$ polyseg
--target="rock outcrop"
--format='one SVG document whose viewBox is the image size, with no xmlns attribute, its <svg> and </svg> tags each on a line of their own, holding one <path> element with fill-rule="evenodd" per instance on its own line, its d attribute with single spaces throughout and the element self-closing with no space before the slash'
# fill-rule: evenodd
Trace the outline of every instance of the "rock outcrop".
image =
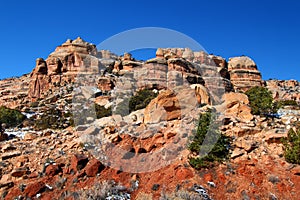
<svg viewBox="0 0 300 200">
<path fill-rule="evenodd" d="M 28 96 L 28 92 L 29 88 L 30 78 L 29 74 L 26 74 L 18 78 L 10 78 L 2 80 L 0 80 L 0 105 L 5 106 L 11 108 L 15 108 L 22 109 L 24 105 L 28 104 L 29 103 Z"/>
<path fill-rule="evenodd" d="M 181 108 L 179 100 L 174 92 L 169 90 L 168 90 L 161 92 L 158 96 L 158 97 L 151 101 L 147 107 L 146 106 L 145 112 L 144 123 L 148 124 L 149 123 L 154 123 L 152 124 L 158 123 L 162 121 L 168 121 L 176 119 L 180 119 L 181 115 Z"/>
<path fill-rule="evenodd" d="M 246 91 L 252 87 L 257 86 L 262 86 L 262 84 L 261 73 L 259 72 L 255 63 L 253 60 L 246 56 L 243 56 L 239 57 L 234 57 L 229 59 L 228 64 L 228 70 L 230 74 L 230 79 L 236 91 Z"/>
<path fill-rule="evenodd" d="M 57 47 L 54 52 L 50 54 L 48 58 L 44 60 L 40 58 L 36 60 L 36 66 L 31 75 L 31 79 L 29 87 L 28 95 L 30 99 L 34 101 L 40 98 L 45 98 L 51 91 L 68 84 L 74 83 L 77 75 L 79 72 L 84 73 L 99 73 L 100 71 L 101 63 L 97 57 L 97 50 L 95 45 L 88 43 L 84 41 L 79 37 L 75 40 L 68 40 L 62 45 Z"/>
<path fill-rule="evenodd" d="M 267 81 L 266 82 L 266 87 L 272 92 L 274 100 L 293 100 L 299 102 L 300 102 L 300 84 L 298 81 L 294 80 L 269 80 Z"/>
<path fill-rule="evenodd" d="M 233 117 L 234 119 L 235 120 L 240 121 L 246 123 L 251 123 L 249 122 L 253 119 L 253 115 L 251 113 L 251 109 L 249 106 L 249 101 L 247 95 L 240 93 L 236 93 L 230 92 L 232 93 L 228 93 L 224 94 L 222 100 L 223 98 L 225 108 L 225 112 L 223 112 L 226 117 Z"/>
</svg>

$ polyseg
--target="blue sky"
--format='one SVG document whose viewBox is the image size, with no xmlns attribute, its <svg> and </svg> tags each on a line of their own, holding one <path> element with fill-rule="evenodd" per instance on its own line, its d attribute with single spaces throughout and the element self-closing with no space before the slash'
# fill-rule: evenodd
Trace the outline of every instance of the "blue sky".
<svg viewBox="0 0 300 200">
<path fill-rule="evenodd" d="M 0 52 L 1 56 L 0 63 L 0 79 L 12 76 L 18 76 L 32 71 L 35 65 L 35 59 L 39 57 L 45 58 L 54 50 L 56 46 L 64 42 L 67 38 L 75 39 L 78 35 L 87 41 L 97 44 L 114 35 L 126 30 L 141 27 L 162 27 L 176 30 L 189 36 L 201 44 L 208 52 L 227 58 L 235 56 L 248 55 L 256 62 L 265 79 L 273 78 L 282 79 L 295 79 L 300 80 L 300 63 L 298 59 L 300 54 L 300 13 L 300 1 L 294 0 L 278 1 L 264 0 L 232 0 L 204 1 L 200 0 L 170 1 L 139 1 L 135 0 L 127 1 L 75 1 L 59 1 L 55 0 L 49 1 L 40 1 L 29 0 L 25 1 L 9 0 L 1 0 L 0 5 L 0 37 L 1 45 Z"/>
</svg>

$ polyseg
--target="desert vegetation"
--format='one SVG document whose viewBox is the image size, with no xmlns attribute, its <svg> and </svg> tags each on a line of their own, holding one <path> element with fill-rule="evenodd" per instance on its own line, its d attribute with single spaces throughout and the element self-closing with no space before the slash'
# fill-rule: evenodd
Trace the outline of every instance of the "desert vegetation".
<svg viewBox="0 0 300 200">
<path fill-rule="evenodd" d="M 22 123 L 26 118 L 27 117 L 20 112 L 20 111 L 13 109 L 8 108 L 3 106 L 1 106 L 0 109 L 0 125 L 4 123 L 8 127 L 13 127 L 18 125 Z"/>
<path fill-rule="evenodd" d="M 199 120 L 197 124 L 197 128 L 195 132 L 194 137 L 192 141 L 188 147 L 191 152 L 196 156 L 191 157 L 189 161 L 191 166 L 197 169 L 206 168 L 212 165 L 217 162 L 221 162 L 229 158 L 230 142 L 230 137 L 226 136 L 219 131 L 217 126 L 216 119 L 216 115 L 211 110 L 205 113 L 200 114 Z M 205 155 L 201 155 L 201 149 L 204 152 L 209 152 Z M 205 139 L 205 144 L 204 142 Z"/>
<path fill-rule="evenodd" d="M 290 129 L 288 133 L 287 138 L 283 140 L 284 148 L 284 156 L 287 162 L 289 162 L 295 164 L 300 164 L 300 131 L 299 127 L 296 131 L 292 129 Z"/>
<path fill-rule="evenodd" d="M 279 107 L 279 105 L 273 101 L 272 93 L 266 88 L 257 86 L 255 86 L 248 90 L 246 93 L 249 99 L 250 105 L 252 112 L 252 114 L 257 115 L 273 114 L 276 113 Z"/>
</svg>

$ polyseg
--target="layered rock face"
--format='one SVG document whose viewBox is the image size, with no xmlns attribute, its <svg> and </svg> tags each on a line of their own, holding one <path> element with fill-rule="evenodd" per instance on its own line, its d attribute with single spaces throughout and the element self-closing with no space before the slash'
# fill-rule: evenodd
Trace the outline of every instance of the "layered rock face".
<svg viewBox="0 0 300 200">
<path fill-rule="evenodd" d="M 254 61 L 248 57 L 244 56 L 240 57 L 234 57 L 229 59 L 228 64 L 228 70 L 230 74 L 230 79 L 236 91 L 246 91 L 252 87 L 257 86 L 262 86 L 262 83 L 261 74 L 258 70 L 256 65 Z"/>
<path fill-rule="evenodd" d="M 75 40 L 68 40 L 54 51 L 46 60 L 39 58 L 36 62 L 36 66 L 31 75 L 31 80 L 29 86 L 28 96 L 31 101 L 35 101 L 40 98 L 44 98 L 60 87 L 76 82 L 76 76 L 80 73 L 94 74 L 100 76 L 105 71 L 111 67 L 114 73 L 122 74 L 127 73 L 133 73 L 133 82 L 139 89 L 148 88 L 154 88 L 158 89 L 171 88 L 182 85 L 199 84 L 204 85 L 210 92 L 212 96 L 211 100 L 215 101 L 219 101 L 221 96 L 226 92 L 233 91 L 233 83 L 236 89 L 244 90 L 255 85 L 259 85 L 261 81 L 260 73 L 257 71 L 255 63 L 249 59 L 232 59 L 230 62 L 230 68 L 228 69 L 226 60 L 220 56 L 209 55 L 202 51 L 198 52 L 194 52 L 188 48 L 176 48 L 158 49 L 156 53 L 156 57 L 145 62 L 137 61 L 127 52 L 121 57 L 114 55 L 107 51 L 97 51 L 95 45 L 85 42 L 80 37 Z M 114 81 L 107 77 L 101 77 L 97 82 L 97 86 L 100 90 L 108 92 L 114 88 Z"/>
<path fill-rule="evenodd" d="M 294 100 L 300 102 L 300 84 L 298 81 L 294 80 L 267 80 L 266 83 L 267 88 L 272 92 L 274 99 L 279 100 Z"/>
<path fill-rule="evenodd" d="M 105 52 L 97 52 L 95 45 L 88 43 L 84 41 L 79 37 L 75 41 L 68 40 L 62 45 L 57 47 L 55 51 L 49 55 L 49 57 L 45 60 L 39 57 L 36 61 L 36 66 L 31 75 L 31 79 L 29 87 L 28 96 L 30 99 L 34 101 L 40 98 L 46 97 L 53 89 L 61 87 L 74 82 L 78 72 L 85 73 L 99 73 L 101 64 L 96 56 L 98 55 L 102 56 L 103 54 L 106 56 Z"/>
<path fill-rule="evenodd" d="M 0 80 L 0 105 L 2 105 L 11 108 L 15 108 L 22 109 L 21 105 L 28 103 L 27 97 L 29 88 L 30 78 L 28 74 L 18 78 L 10 78 L 2 80 Z"/>
<path fill-rule="evenodd" d="M 0 101 L 5 105 L 12 107 L 47 97 L 54 94 L 63 87 L 70 86 L 78 79 L 78 73 L 83 74 L 90 74 L 94 75 L 92 79 L 94 86 L 106 94 L 112 91 L 116 85 L 119 87 L 115 89 L 121 93 L 125 86 L 121 83 L 117 84 L 118 80 L 109 74 L 105 74 L 108 72 L 122 76 L 129 73 L 126 77 L 131 77 L 129 81 L 134 84 L 133 89 L 127 94 L 133 94 L 133 90 L 146 88 L 163 89 L 172 88 L 183 85 L 188 86 L 195 84 L 203 85 L 209 91 L 210 101 L 220 101 L 223 94 L 234 90 L 239 90 L 244 91 L 254 86 L 262 86 L 261 76 L 255 63 L 249 57 L 241 57 L 231 58 L 229 62 L 220 56 L 210 55 L 202 51 L 196 52 L 188 48 L 159 48 L 156 53 L 156 57 L 145 62 L 136 60 L 128 52 L 121 56 L 115 55 L 106 50 L 97 50 L 94 44 L 86 42 L 80 38 L 73 40 L 68 40 L 63 44 L 57 47 L 54 52 L 50 54 L 46 60 L 39 58 L 36 61 L 36 66 L 30 75 L 12 81 L 20 84 L 13 84 L 12 87 L 5 87 L 11 80 L 7 80 L 3 82 L 5 88 L 0 94 L 5 95 Z"/>
<path fill-rule="evenodd" d="M 200 84 L 205 86 L 209 90 L 213 97 L 212 100 L 220 100 L 219 98 L 226 92 L 234 90 L 230 81 L 230 77 L 229 73 L 227 69 L 227 64 L 226 60 L 222 58 L 217 56 L 209 55 L 202 51 L 198 52 L 195 52 L 188 48 L 169 48 L 163 49 L 159 48 L 156 53 L 156 58 L 151 59 L 145 62 L 148 63 L 154 63 L 161 66 L 161 67 L 165 66 L 164 71 L 165 69 L 167 74 L 166 77 L 167 87 L 172 88 L 176 86 L 181 85 Z M 146 76 L 145 79 L 149 79 Z"/>
</svg>

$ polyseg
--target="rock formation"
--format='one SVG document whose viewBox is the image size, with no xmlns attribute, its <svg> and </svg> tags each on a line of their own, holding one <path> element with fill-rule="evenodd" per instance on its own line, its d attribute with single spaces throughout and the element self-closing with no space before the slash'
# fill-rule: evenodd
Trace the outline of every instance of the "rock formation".
<svg viewBox="0 0 300 200">
<path fill-rule="evenodd" d="M 95 45 L 85 42 L 80 37 L 75 40 L 68 40 L 62 45 L 57 47 L 53 53 L 45 60 L 41 58 L 37 59 L 35 68 L 30 76 L 30 81 L 28 91 L 28 101 L 34 101 L 48 96 L 63 86 L 74 83 L 79 72 L 98 74 L 99 76 L 111 66 L 114 73 L 126 73 L 133 70 L 135 81 L 139 89 L 148 88 L 171 88 L 182 85 L 199 84 L 205 85 L 213 94 L 211 98 L 215 100 L 221 97 L 224 92 L 232 91 L 233 86 L 231 82 L 235 84 L 235 88 L 239 87 L 237 82 L 236 75 L 241 72 L 233 71 L 233 66 L 227 71 L 227 64 L 226 60 L 218 56 L 209 55 L 203 52 L 194 52 L 188 48 L 182 49 L 178 48 L 158 49 L 156 53 L 156 58 L 149 60 L 145 63 L 135 60 L 129 53 L 125 53 L 123 57 L 118 57 L 105 50 L 97 51 Z M 97 86 L 101 90 L 109 91 L 114 87 L 113 80 L 107 78 L 99 78 Z M 233 65 L 231 60 L 230 66 Z M 254 86 L 252 85 L 246 87 Z"/>
<path fill-rule="evenodd" d="M 173 88 L 176 90 L 163 90 L 156 98 L 152 100 L 146 108 L 144 112 L 144 123 L 149 124 L 156 124 L 165 121 L 169 121 L 183 118 L 186 114 L 191 112 L 198 104 L 197 100 L 202 97 L 202 101 L 204 102 L 209 99 L 203 95 L 204 91 L 196 87 L 197 95 L 193 89 L 182 87 Z M 203 91 L 201 92 L 198 91 Z"/>
<path fill-rule="evenodd" d="M 7 78 L 9 79 L 0 80 L 0 105 L 2 105 L 11 108 L 15 108 L 22 109 L 24 105 L 28 104 L 30 102 L 27 97 L 28 97 L 28 92 L 30 80 L 30 78 L 29 74 L 25 74 L 27 75 L 24 75 L 19 78 Z"/>
<path fill-rule="evenodd" d="M 246 56 L 242 56 L 240 57 L 234 57 L 229 59 L 228 64 L 228 70 L 230 74 L 230 79 L 236 91 L 245 91 L 255 86 L 262 86 L 262 84 L 261 73 L 257 70 L 257 66 L 253 60 Z"/>
<path fill-rule="evenodd" d="M 45 61 L 41 58 L 37 59 L 35 68 L 31 74 L 31 80 L 29 88 L 28 96 L 34 101 L 40 98 L 46 97 L 50 90 L 75 82 L 75 78 L 79 72 L 83 73 L 99 73 L 100 71 L 101 64 L 96 56 L 97 56 L 97 51 L 95 45 L 88 43 L 84 41 L 79 37 L 74 40 L 68 40 L 62 45 L 57 47 L 54 52 L 50 54 L 48 58 Z"/>
<path fill-rule="evenodd" d="M 269 80 L 267 81 L 266 82 L 266 87 L 272 92 L 274 99 L 279 100 L 293 100 L 299 102 L 300 102 L 300 84 L 298 81 L 294 80 L 285 80 L 287 81 L 281 80 Z"/>
</svg>

